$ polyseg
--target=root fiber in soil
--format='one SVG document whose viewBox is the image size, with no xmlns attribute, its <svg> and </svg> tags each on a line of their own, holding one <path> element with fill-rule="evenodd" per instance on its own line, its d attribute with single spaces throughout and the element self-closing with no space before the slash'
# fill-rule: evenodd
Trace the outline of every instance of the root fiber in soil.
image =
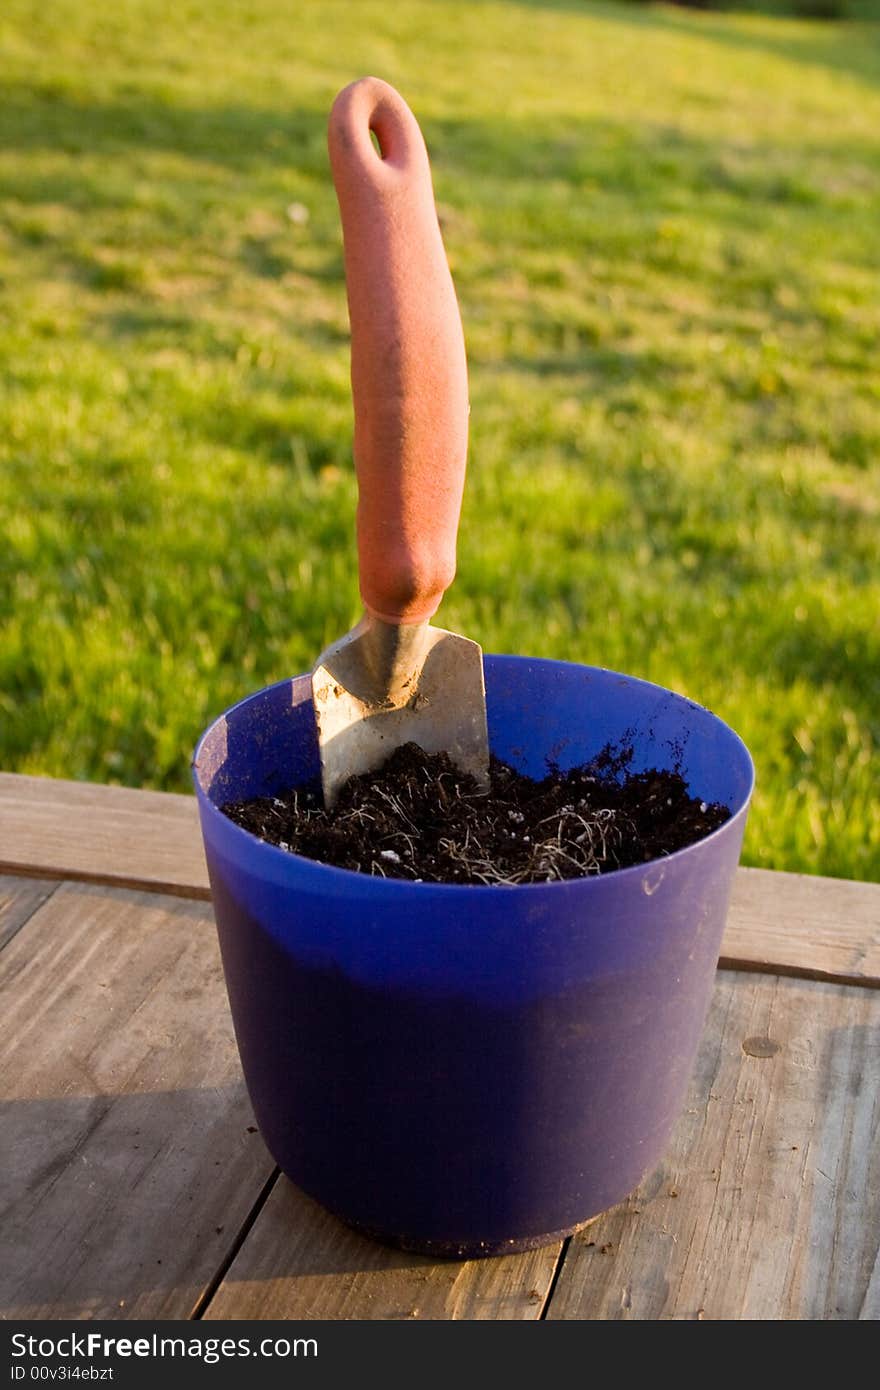
<svg viewBox="0 0 880 1390">
<path fill-rule="evenodd" d="M 324 810 L 320 788 L 295 788 L 284 794 L 223 805 L 222 811 L 240 826 L 272 844 L 314 860 L 363 873 L 419 882 L 508 885 L 550 882 L 604 873 L 661 858 L 710 834 L 731 817 L 729 808 L 693 795 L 679 772 L 671 770 L 628 772 L 632 749 L 606 750 L 589 764 L 564 773 L 553 767 L 541 781 L 532 779 L 493 758 L 489 794 L 454 766 L 446 754 L 429 755 L 412 743 L 397 749 L 378 771 L 349 779 L 331 812 Z"/>
</svg>

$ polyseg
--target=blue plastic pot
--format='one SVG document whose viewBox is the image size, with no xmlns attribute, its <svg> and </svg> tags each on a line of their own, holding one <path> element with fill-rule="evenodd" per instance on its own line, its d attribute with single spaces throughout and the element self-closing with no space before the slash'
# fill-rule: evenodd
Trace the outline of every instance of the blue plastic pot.
<svg viewBox="0 0 880 1390">
<path fill-rule="evenodd" d="M 211 725 L 197 746 L 194 774 L 227 986 L 243 1068 L 260 1129 L 279 1166 L 304 1190 L 356 1228 L 410 1250 L 449 1256 L 486 1255 L 537 1246 L 574 1230 L 627 1195 L 659 1161 L 681 1107 L 703 1027 L 753 783 L 752 759 L 740 738 L 710 712 L 662 688 L 605 670 L 545 660 L 486 657 L 490 746 L 498 756 L 533 776 L 545 775 L 548 757 L 571 768 L 624 736 L 635 745 L 633 770 L 680 765 L 695 794 L 730 805 L 733 818 L 703 841 L 661 860 L 594 878 L 516 887 L 414 884 L 330 868 L 268 845 L 231 823 L 217 808 L 228 800 L 276 793 L 318 775 L 317 752 L 308 677 L 281 682 L 242 701 Z"/>
</svg>

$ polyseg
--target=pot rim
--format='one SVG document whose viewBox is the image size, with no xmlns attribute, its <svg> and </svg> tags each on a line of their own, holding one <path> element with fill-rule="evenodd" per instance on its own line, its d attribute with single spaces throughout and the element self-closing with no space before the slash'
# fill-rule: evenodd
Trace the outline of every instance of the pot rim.
<svg viewBox="0 0 880 1390">
<path fill-rule="evenodd" d="M 328 887 L 334 882 L 358 884 L 365 893 L 420 893 L 423 897 L 427 891 L 457 894 L 476 892 L 481 895 L 532 892 L 587 891 L 585 885 L 622 883 L 643 875 L 657 865 L 671 863 L 682 864 L 687 856 L 698 852 L 722 835 L 728 834 L 747 814 L 754 791 L 756 776 L 754 762 L 747 745 L 735 730 L 711 710 L 688 697 L 652 682 L 607 668 L 551 658 L 485 653 L 483 658 L 499 664 L 527 662 L 533 665 L 576 668 L 581 671 L 619 679 L 672 698 L 707 716 L 721 726 L 745 760 L 748 776 L 747 790 L 728 820 L 704 837 L 667 855 L 606 873 L 540 883 L 500 884 L 426 882 L 377 876 L 328 864 L 276 846 L 240 826 L 222 813 L 201 784 L 198 765 L 203 746 L 219 723 L 241 707 L 274 689 L 292 684 L 310 673 L 300 673 L 252 691 L 213 719 L 198 739 L 190 765 L 195 791 L 203 814 L 219 818 L 219 823 L 242 847 L 249 846 L 249 852 L 271 855 L 270 863 L 276 866 L 294 861 L 327 880 Z"/>
</svg>

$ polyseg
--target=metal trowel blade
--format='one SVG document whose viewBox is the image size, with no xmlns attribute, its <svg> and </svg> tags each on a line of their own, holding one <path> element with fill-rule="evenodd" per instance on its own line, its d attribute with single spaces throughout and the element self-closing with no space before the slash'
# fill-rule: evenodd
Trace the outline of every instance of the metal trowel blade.
<svg viewBox="0 0 880 1390">
<path fill-rule="evenodd" d="M 488 789 L 489 757 L 482 650 L 475 641 L 423 623 L 411 648 L 390 658 L 381 645 L 386 625 L 368 619 L 326 650 L 318 659 L 311 678 L 320 754 L 325 807 L 332 807 L 343 784 L 351 777 L 375 770 L 399 747 L 412 741 L 429 754 L 446 752 L 455 765 Z"/>
</svg>

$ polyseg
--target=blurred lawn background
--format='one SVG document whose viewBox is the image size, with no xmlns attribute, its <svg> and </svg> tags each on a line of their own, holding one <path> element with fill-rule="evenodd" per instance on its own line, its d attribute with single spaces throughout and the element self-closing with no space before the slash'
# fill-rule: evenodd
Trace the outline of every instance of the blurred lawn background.
<svg viewBox="0 0 880 1390">
<path fill-rule="evenodd" d="M 880 435 L 878 237 L 880 222 L 880 23 L 880 7 L 853 0 L 862 23 L 555 0 L 283 2 L 279 0 L 4 0 L 0 22 L 0 606 L 0 768 L 188 791 L 191 745 L 211 716 L 255 687 L 301 670 L 357 616 L 346 311 L 338 216 L 325 151 L 325 120 L 335 91 L 357 75 L 373 72 L 399 86 L 424 126 L 469 346 L 473 442 L 456 580 L 440 618 L 495 651 L 547 655 L 613 667 L 669 686 L 715 709 L 752 747 L 760 778 L 744 856 L 753 865 L 880 879 Z"/>
</svg>

